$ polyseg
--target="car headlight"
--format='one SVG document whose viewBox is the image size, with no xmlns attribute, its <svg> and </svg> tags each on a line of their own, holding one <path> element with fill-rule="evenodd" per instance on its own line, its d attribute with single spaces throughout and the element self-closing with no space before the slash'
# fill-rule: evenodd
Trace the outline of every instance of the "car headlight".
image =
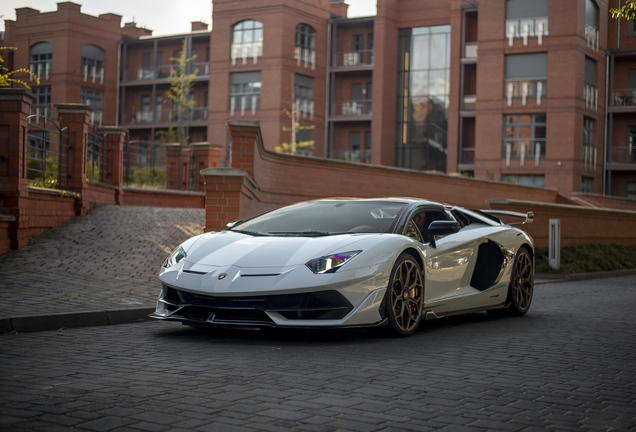
<svg viewBox="0 0 636 432">
<path fill-rule="evenodd" d="M 169 268 L 175 265 L 181 261 L 186 258 L 187 254 L 182 246 L 179 246 L 176 250 L 171 253 L 169 257 L 165 260 L 162 266 L 166 268 Z"/>
<path fill-rule="evenodd" d="M 362 251 L 352 251 L 348 252 L 338 253 L 311 260 L 305 264 L 312 272 L 316 274 L 331 273 L 335 272 L 352 258 L 360 253 Z"/>
</svg>

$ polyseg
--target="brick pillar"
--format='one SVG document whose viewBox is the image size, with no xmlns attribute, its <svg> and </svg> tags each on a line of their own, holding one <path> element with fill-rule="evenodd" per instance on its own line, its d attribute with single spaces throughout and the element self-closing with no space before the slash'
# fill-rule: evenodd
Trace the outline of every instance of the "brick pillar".
<svg viewBox="0 0 636 432">
<path fill-rule="evenodd" d="M 191 147 L 194 154 L 194 168 L 197 173 L 195 188 L 196 191 L 204 191 L 204 177 L 201 173 L 201 171 L 207 168 L 215 168 L 219 166 L 220 160 L 220 156 L 223 146 L 221 145 L 205 143 L 193 143 Z"/>
<path fill-rule="evenodd" d="M 254 159 L 256 146 L 261 142 L 260 128 L 258 123 L 245 121 L 229 121 L 228 125 L 230 132 L 232 141 L 231 158 L 231 167 L 236 169 L 243 170 L 253 179 L 255 179 L 254 172 Z"/>
<path fill-rule="evenodd" d="M 103 128 L 106 138 L 106 143 L 108 150 L 108 166 L 109 168 L 108 183 L 116 187 L 117 188 L 115 198 L 116 203 L 120 205 L 123 203 L 123 152 L 127 131 L 126 129 L 111 126 L 107 126 Z"/>
<path fill-rule="evenodd" d="M 26 220 L 23 202 L 27 199 L 28 194 L 27 189 L 26 160 L 28 140 L 28 127 L 27 118 L 30 112 L 30 107 L 34 99 L 32 95 L 23 89 L 17 89 L 1 88 L 0 93 L 0 213 L 11 215 L 14 219 L 8 218 L 10 225 L 9 230 L 4 231 L 0 235 L 9 235 L 8 243 L 11 249 L 18 249 L 28 244 L 28 238 L 25 230 L 20 228 L 27 222 Z M 8 239 L 4 239 L 5 244 Z"/>
<path fill-rule="evenodd" d="M 86 174 L 86 165 L 88 133 L 90 129 L 90 118 L 93 111 L 88 105 L 80 104 L 54 104 L 59 116 L 61 127 L 66 128 L 69 139 L 69 176 L 67 188 L 71 191 L 76 192 L 83 196 L 87 187 Z M 76 215 L 84 215 L 90 207 L 90 203 L 83 199 L 79 199 L 76 205 Z"/>
<path fill-rule="evenodd" d="M 254 190 L 256 186 L 252 180 L 245 171 L 232 168 L 210 168 L 202 171 L 201 173 L 205 178 L 205 189 L 206 195 L 205 200 L 206 222 L 204 231 L 221 231 L 226 228 L 227 223 L 241 219 L 245 219 L 249 215 L 242 215 L 242 210 L 246 207 L 244 202 L 251 185 Z"/>
<path fill-rule="evenodd" d="M 191 150 L 190 146 L 183 146 L 178 143 L 173 143 L 169 144 L 165 144 L 166 152 L 166 188 L 176 190 L 188 190 L 189 182 L 189 169 Z"/>
</svg>

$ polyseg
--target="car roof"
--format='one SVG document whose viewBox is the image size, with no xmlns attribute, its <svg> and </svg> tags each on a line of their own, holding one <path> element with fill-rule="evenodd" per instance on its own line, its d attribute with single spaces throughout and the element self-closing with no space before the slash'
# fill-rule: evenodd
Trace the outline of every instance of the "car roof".
<svg viewBox="0 0 636 432">
<path fill-rule="evenodd" d="M 379 201 L 383 201 L 395 203 L 395 202 L 407 204 L 417 203 L 418 204 L 431 204 L 439 206 L 444 205 L 438 202 L 437 202 L 419 198 L 401 197 L 389 197 L 367 198 L 345 197 L 333 197 L 331 198 L 327 198 L 315 200 L 316 201 L 372 201 L 376 202 Z"/>
</svg>

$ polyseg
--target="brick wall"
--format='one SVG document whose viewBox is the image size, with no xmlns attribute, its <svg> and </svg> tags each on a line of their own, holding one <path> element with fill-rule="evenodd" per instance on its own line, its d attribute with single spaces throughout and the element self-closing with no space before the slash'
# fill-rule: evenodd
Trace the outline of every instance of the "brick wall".
<svg viewBox="0 0 636 432">
<path fill-rule="evenodd" d="M 535 238 L 536 247 L 548 247 L 548 219 L 561 218 L 562 231 L 561 246 L 582 243 L 616 243 L 636 245 L 636 213 L 633 201 L 588 194 L 567 197 L 560 195 L 554 190 L 520 186 L 498 182 L 472 179 L 447 175 L 435 175 L 394 168 L 280 154 L 265 150 L 257 123 L 236 121 L 228 123 L 233 142 L 233 168 L 214 168 L 201 171 L 206 180 L 206 232 L 223 230 L 228 222 L 248 218 L 266 211 L 299 201 L 338 196 L 370 198 L 388 196 L 416 197 L 473 208 L 490 208 L 535 213 L 535 223 L 522 227 Z M 581 206 L 577 199 L 584 199 L 598 206 L 615 207 L 602 209 Z"/>
<path fill-rule="evenodd" d="M 604 209 L 558 204 L 509 200 L 490 202 L 490 208 L 523 212 L 532 211 L 535 216 L 534 222 L 529 225 L 519 226 L 534 238 L 536 248 L 546 248 L 548 244 L 548 235 L 549 219 L 559 219 L 561 227 L 561 247 L 579 244 L 604 243 L 614 243 L 632 246 L 636 246 L 636 212 L 613 209 Z"/>
</svg>

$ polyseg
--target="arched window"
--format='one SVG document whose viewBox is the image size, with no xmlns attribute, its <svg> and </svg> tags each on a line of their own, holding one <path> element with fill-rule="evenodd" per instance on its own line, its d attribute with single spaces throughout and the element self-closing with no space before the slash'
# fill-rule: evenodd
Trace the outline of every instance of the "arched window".
<svg viewBox="0 0 636 432">
<path fill-rule="evenodd" d="M 30 50 L 30 70 L 41 80 L 48 80 L 52 69 L 52 63 L 53 45 L 47 42 L 41 42 L 33 45 Z"/>
<path fill-rule="evenodd" d="M 85 82 L 90 81 L 94 84 L 97 80 L 101 84 L 103 84 L 104 76 L 104 67 L 105 55 L 104 50 L 94 45 L 84 45 L 82 48 L 82 59 L 81 57 L 82 66 L 81 70 Z"/>
<path fill-rule="evenodd" d="M 246 20 L 235 24 L 232 28 L 232 42 L 231 53 L 232 65 L 236 65 L 236 59 L 241 57 L 243 65 L 247 63 L 247 58 L 251 57 L 254 63 L 257 63 L 258 57 L 262 56 L 263 42 L 263 24 L 255 20 Z"/>
<path fill-rule="evenodd" d="M 315 67 L 315 60 L 316 54 L 315 50 L 316 40 L 316 32 L 312 27 L 306 24 L 298 24 L 296 28 L 296 33 L 295 58 L 299 66 L 302 62 L 306 68 L 310 63 L 313 70 Z"/>
</svg>

